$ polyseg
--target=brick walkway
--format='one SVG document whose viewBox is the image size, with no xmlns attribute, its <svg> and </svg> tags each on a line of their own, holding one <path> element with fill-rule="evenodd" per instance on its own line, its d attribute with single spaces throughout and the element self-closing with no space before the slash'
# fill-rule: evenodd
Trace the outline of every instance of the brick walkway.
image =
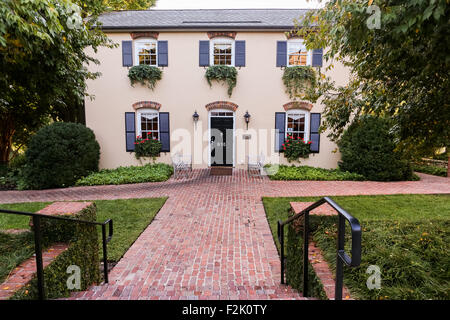
<svg viewBox="0 0 450 320">
<path fill-rule="evenodd" d="M 450 179 L 423 175 L 421 181 L 383 183 L 377 182 L 271 181 L 266 178 L 247 177 L 246 171 L 237 170 L 233 176 L 211 177 L 208 170 L 196 170 L 190 178 L 173 179 L 166 182 L 115 186 L 84 187 L 37 191 L 0 191 L 0 203 L 7 203 L 39 201 L 87 200 L 170 196 L 168 200 L 156 217 L 110 273 L 110 284 L 93 287 L 89 291 L 77 294 L 73 298 L 86 299 L 280 299 L 300 299 L 300 295 L 290 288 L 279 285 L 280 273 L 279 259 L 265 215 L 261 196 L 301 196 L 424 193 L 450 193 Z"/>
</svg>

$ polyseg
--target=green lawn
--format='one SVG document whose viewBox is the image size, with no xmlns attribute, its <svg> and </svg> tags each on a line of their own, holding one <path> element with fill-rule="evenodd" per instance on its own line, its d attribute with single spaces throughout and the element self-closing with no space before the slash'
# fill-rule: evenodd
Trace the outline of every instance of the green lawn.
<svg viewBox="0 0 450 320">
<path fill-rule="evenodd" d="M 357 269 L 345 269 L 345 283 L 356 297 L 362 299 L 450 299 L 450 195 L 390 195 L 388 196 L 361 196 L 331 197 L 340 205 L 359 220 L 363 229 L 363 246 L 361 267 Z M 319 244 L 332 268 L 334 268 L 336 249 L 336 217 L 310 217 L 313 228 L 313 238 Z M 278 219 L 284 220 L 288 217 L 289 201 L 316 201 L 319 197 L 301 198 L 264 198 L 263 202 L 276 245 L 279 246 L 276 237 L 276 223 Z M 365 272 L 369 264 L 381 267 L 381 290 L 368 290 L 366 284 L 368 276 Z"/>
<path fill-rule="evenodd" d="M 95 201 L 97 208 L 97 221 L 104 221 L 109 218 L 113 219 L 114 227 L 114 234 L 110 243 L 108 243 L 108 261 L 118 261 L 139 236 L 142 232 L 151 222 L 165 202 L 168 198 L 152 198 L 150 199 L 98 200 Z M 32 234 L 16 235 L 9 235 L 0 233 L 0 281 L 6 277 L 11 269 L 34 253 L 34 244 Z M 0 213 L 0 229 L 28 229 L 29 218 L 25 216 L 19 216 Z M 0 208 L 5 209 L 22 211 L 35 212 L 50 204 L 46 202 L 37 202 L 35 203 L 24 203 L 0 205 Z M 102 256 L 101 243 L 101 229 L 98 227 L 100 246 L 100 257 Z"/>
</svg>

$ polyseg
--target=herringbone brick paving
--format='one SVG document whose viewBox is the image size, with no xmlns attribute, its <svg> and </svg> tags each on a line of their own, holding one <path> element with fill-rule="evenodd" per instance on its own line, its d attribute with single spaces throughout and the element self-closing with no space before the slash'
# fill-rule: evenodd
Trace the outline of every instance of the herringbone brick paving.
<svg viewBox="0 0 450 320">
<path fill-rule="evenodd" d="M 267 178 L 248 177 L 245 170 L 235 170 L 233 176 L 209 176 L 209 170 L 195 170 L 190 177 L 177 179 L 173 178 L 165 182 L 114 186 L 83 187 L 37 191 L 0 191 L 0 203 L 40 201 L 88 200 L 130 198 L 142 198 L 168 196 L 168 200 L 153 221 L 145 230 L 110 273 L 110 284 L 92 287 L 89 291 L 74 294 L 73 299 L 302 299 L 301 295 L 291 288 L 279 284 L 280 274 L 279 258 L 265 214 L 261 196 L 303 196 L 420 193 L 450 193 L 450 179 L 421 175 L 421 181 L 401 182 L 364 182 L 344 181 L 340 182 L 310 181 L 271 181 Z"/>
</svg>

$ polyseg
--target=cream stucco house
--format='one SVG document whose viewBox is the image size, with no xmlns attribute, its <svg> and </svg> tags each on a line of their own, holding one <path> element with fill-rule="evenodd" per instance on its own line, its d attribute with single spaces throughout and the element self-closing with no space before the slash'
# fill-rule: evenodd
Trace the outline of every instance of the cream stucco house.
<svg viewBox="0 0 450 320">
<path fill-rule="evenodd" d="M 101 71 L 101 77 L 88 83 L 88 92 L 96 97 L 92 100 L 86 99 L 86 124 L 94 131 L 101 146 L 101 168 L 112 168 L 139 164 L 133 153 L 135 137 L 141 135 L 160 139 L 164 149 L 157 161 L 170 163 L 174 154 L 191 155 L 194 167 L 201 168 L 217 165 L 244 167 L 249 156 L 264 154 L 267 162 L 287 164 L 280 145 L 287 132 L 312 141 L 311 148 L 313 152 L 308 159 L 302 160 L 302 164 L 326 168 L 335 168 L 340 157 L 336 145 L 327 138 L 327 133 L 318 133 L 322 109 L 320 101 L 314 105 L 307 102 L 293 103 L 286 92 L 282 79 L 284 68 L 294 65 L 310 65 L 319 68 L 339 84 L 344 84 L 350 75 L 342 65 L 336 65 L 328 72 L 322 58 L 322 50 L 306 51 L 301 39 L 288 37 L 286 33 L 294 27 L 294 21 L 304 14 L 306 10 L 290 9 L 225 9 L 221 10 L 159 10 L 110 12 L 100 18 L 104 32 L 119 46 L 115 49 L 103 48 L 92 55 L 100 61 L 100 65 L 92 67 L 92 71 Z M 238 70 L 237 83 L 230 98 L 225 86 L 214 82 L 210 88 L 205 78 L 206 67 L 216 64 L 234 65 Z M 142 85 L 131 86 L 128 74 L 130 67 L 142 63 L 155 66 L 162 70 L 162 79 L 158 81 L 153 91 Z M 214 154 L 222 147 L 223 163 Z M 194 121 L 194 114 L 198 115 L 198 121 Z M 219 132 L 219 140 L 213 132 Z M 250 116 L 247 124 L 246 114 Z"/>
</svg>

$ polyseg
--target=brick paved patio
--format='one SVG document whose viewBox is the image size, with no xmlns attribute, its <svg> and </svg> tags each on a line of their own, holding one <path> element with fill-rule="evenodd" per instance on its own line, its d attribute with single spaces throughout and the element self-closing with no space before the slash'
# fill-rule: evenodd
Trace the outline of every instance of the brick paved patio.
<svg viewBox="0 0 450 320">
<path fill-rule="evenodd" d="M 138 198 L 169 196 L 168 200 L 156 217 L 110 273 L 110 284 L 93 287 L 89 291 L 76 294 L 74 298 L 85 299 L 301 299 L 300 294 L 285 286 L 280 286 L 280 263 L 261 200 L 261 196 L 303 196 L 420 193 L 450 193 L 450 179 L 420 174 L 422 181 L 380 183 L 350 181 L 336 182 L 314 181 L 271 181 L 266 178 L 247 177 L 246 171 L 238 170 L 231 176 L 209 176 L 208 170 L 196 170 L 190 178 L 172 179 L 166 182 L 115 186 L 82 187 L 52 190 L 32 191 L 0 191 L 0 203 L 8 203 L 38 201 L 91 200 L 103 199 Z"/>
</svg>

